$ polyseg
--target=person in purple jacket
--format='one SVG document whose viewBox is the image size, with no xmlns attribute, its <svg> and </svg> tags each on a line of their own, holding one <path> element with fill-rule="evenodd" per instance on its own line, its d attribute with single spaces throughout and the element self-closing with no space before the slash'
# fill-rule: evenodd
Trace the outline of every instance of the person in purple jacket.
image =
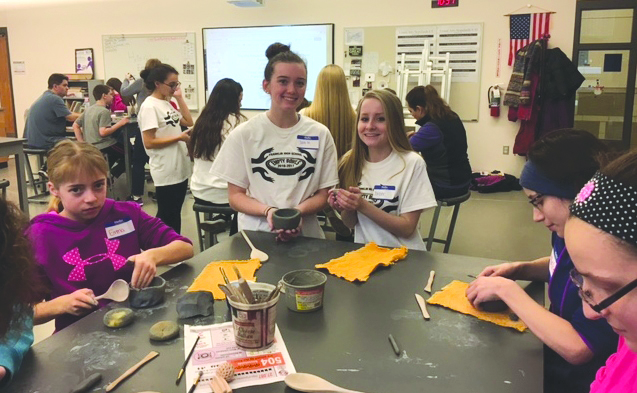
<svg viewBox="0 0 637 393">
<path fill-rule="evenodd" d="M 437 200 L 462 196 L 468 192 L 472 174 L 467 152 L 468 147 L 466 132 L 462 122 L 459 117 L 438 94 L 432 85 L 414 87 L 406 96 L 409 112 L 416 120 L 416 124 L 421 127 L 413 134 L 408 134 L 413 149 L 421 154 L 427 165 L 427 172 Z"/>
<path fill-rule="evenodd" d="M 34 321 L 37 325 L 55 318 L 57 332 L 79 319 L 84 315 L 106 304 L 104 300 L 97 301 L 94 296 L 104 293 L 115 279 L 123 279 L 130 282 L 133 287 L 142 288 L 149 285 L 156 273 L 156 266 L 179 262 L 193 256 L 192 241 L 178 234 L 159 219 L 146 214 L 136 203 L 114 201 L 106 198 L 108 166 L 99 150 L 90 144 L 65 140 L 57 144 L 49 154 L 49 189 L 52 196 L 48 212 L 34 217 L 26 233 L 33 244 L 36 259 L 50 291 L 47 300 L 36 305 Z"/>
</svg>

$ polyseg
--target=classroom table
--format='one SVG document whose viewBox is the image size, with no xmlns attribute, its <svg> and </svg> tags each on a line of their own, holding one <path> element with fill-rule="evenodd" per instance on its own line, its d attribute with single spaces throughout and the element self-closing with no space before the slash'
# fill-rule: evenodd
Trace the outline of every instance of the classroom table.
<svg viewBox="0 0 637 393">
<path fill-rule="evenodd" d="M 25 174 L 25 158 L 23 152 L 23 146 L 27 139 L 19 138 L 0 137 L 0 156 L 5 157 L 11 155 L 15 156 L 16 175 L 20 208 L 23 211 L 27 218 L 29 218 L 29 208 Z"/>
<path fill-rule="evenodd" d="M 436 271 L 434 290 L 438 290 L 453 279 L 467 280 L 467 274 L 476 274 L 485 266 L 499 261 L 430 252 L 410 251 L 407 258 L 388 268 L 380 268 L 364 283 L 351 283 L 328 274 L 323 309 L 312 313 L 296 313 L 288 310 L 282 301 L 277 307 L 277 323 L 297 371 L 316 374 L 340 386 L 367 393 L 394 392 L 541 392 L 543 381 L 543 345 L 531 332 L 520 333 L 433 305 L 427 305 L 432 320 L 423 320 L 414 297 L 415 292 L 428 296 L 422 291 L 432 268 Z M 116 389 L 117 393 L 149 391 L 184 393 L 192 381 L 183 380 L 176 387 L 175 379 L 184 357 L 183 328 L 179 338 L 166 343 L 151 343 L 148 338 L 148 327 L 161 320 L 177 320 L 175 302 L 204 266 L 212 260 L 249 258 L 250 249 L 240 235 L 235 235 L 163 274 L 168 286 L 167 301 L 156 308 L 136 310 L 136 321 L 128 327 L 112 330 L 101 324 L 104 313 L 115 306 L 109 305 L 39 343 L 28 353 L 8 392 L 65 392 L 92 373 L 99 372 L 104 376 L 100 386 L 104 387 L 153 350 L 161 354 L 149 363 Z M 290 243 L 275 243 L 273 234 L 247 231 L 255 246 L 269 254 L 270 258 L 257 273 L 258 281 L 276 284 L 284 273 L 301 268 L 313 268 L 314 264 L 327 261 L 361 246 L 351 243 L 298 237 Z M 213 316 L 178 321 L 189 324 L 212 324 L 230 320 L 225 301 L 216 301 Z M 294 392 L 281 383 L 236 389 L 241 392 Z M 404 351 L 401 356 L 396 356 L 387 340 L 390 332 Z M 532 284 L 526 288 L 536 299 L 543 299 L 543 285 Z"/>
</svg>

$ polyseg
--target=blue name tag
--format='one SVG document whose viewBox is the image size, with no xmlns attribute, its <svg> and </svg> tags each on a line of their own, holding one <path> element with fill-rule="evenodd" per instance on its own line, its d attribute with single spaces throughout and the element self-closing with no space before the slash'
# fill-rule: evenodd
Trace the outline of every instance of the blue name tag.
<svg viewBox="0 0 637 393">
<path fill-rule="evenodd" d="M 396 187 L 389 185 L 375 185 L 373 193 L 372 198 L 378 200 L 390 200 L 396 198 Z"/>
<path fill-rule="evenodd" d="M 298 148 L 309 149 L 319 149 L 319 137 L 317 136 L 299 136 L 301 135 L 297 136 L 297 146 Z"/>
<path fill-rule="evenodd" d="M 121 219 L 105 225 L 105 229 L 107 237 L 109 240 L 127 235 L 135 231 L 135 229 L 131 219 L 126 217 L 125 219 Z"/>
</svg>

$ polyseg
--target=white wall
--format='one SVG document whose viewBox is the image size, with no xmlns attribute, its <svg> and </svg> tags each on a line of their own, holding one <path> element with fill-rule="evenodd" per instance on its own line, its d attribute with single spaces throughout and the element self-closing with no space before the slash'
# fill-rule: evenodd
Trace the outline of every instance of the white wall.
<svg viewBox="0 0 637 393">
<path fill-rule="evenodd" d="M 48 0 L 51 4 L 24 5 L 28 0 L 0 5 L 0 25 L 8 28 L 11 59 L 26 61 L 26 75 L 14 75 L 13 79 L 19 134 L 23 128 L 22 114 L 46 87 L 47 77 L 54 72 L 72 72 L 74 65 L 74 49 L 79 48 L 94 48 L 96 60 L 96 78 L 104 78 L 101 35 L 125 33 L 197 32 L 200 93 L 200 104 L 204 103 L 203 55 L 201 37 L 201 27 L 214 27 L 317 23 L 335 23 L 335 58 L 337 63 L 342 63 L 343 27 L 359 26 L 405 25 L 483 22 L 484 27 L 481 88 L 479 122 L 465 124 L 468 133 L 470 161 L 474 170 L 486 170 L 499 169 L 517 176 L 524 162 L 523 158 L 502 154 L 502 145 L 512 146 L 520 123 L 508 122 L 505 107 L 500 118 L 490 118 L 486 98 L 487 87 L 496 83 L 508 84 L 511 70 L 506 64 L 509 37 L 508 18 L 502 15 L 525 5 L 528 0 L 463 0 L 457 8 L 431 9 L 430 0 L 267 0 L 264 8 L 239 8 L 221 0 L 139 0 L 135 1 L 113 0 Z M 553 11 L 550 47 L 560 47 L 570 58 L 572 47 L 576 0 L 536 0 L 533 5 Z M 500 77 L 496 78 L 497 43 L 500 38 L 502 44 Z"/>
</svg>

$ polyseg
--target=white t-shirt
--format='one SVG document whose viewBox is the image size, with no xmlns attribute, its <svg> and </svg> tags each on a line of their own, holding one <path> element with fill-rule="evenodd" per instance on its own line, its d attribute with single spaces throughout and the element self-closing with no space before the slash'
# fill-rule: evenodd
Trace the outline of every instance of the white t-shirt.
<svg viewBox="0 0 637 393">
<path fill-rule="evenodd" d="M 421 156 L 414 152 L 399 153 L 394 151 L 381 162 L 373 163 L 366 161 L 363 166 L 362 175 L 359 187 L 365 199 L 372 204 L 386 212 L 397 216 L 406 213 L 432 207 L 437 205 L 433 190 L 427 174 L 425 162 Z M 409 238 L 401 238 L 382 228 L 368 217 L 357 211 L 358 222 L 355 227 L 355 242 L 364 244 L 372 241 L 382 246 L 391 247 L 397 247 L 404 245 L 410 249 L 423 250 L 427 249 L 417 228 Z"/>
<path fill-rule="evenodd" d="M 273 124 L 264 112 L 240 125 L 227 137 L 212 166 L 211 173 L 233 184 L 246 189 L 248 195 L 262 203 L 279 208 L 292 208 L 309 198 L 320 189 L 332 187 L 338 183 L 336 151 L 332 137 L 327 127 L 302 115 L 297 124 L 290 128 L 281 128 Z M 238 229 L 270 231 L 265 217 L 238 213 Z M 302 234 L 310 237 L 325 238 L 315 215 L 303 217 Z"/>
<path fill-rule="evenodd" d="M 187 179 L 190 175 L 191 167 L 186 144 L 185 142 L 180 141 L 158 149 L 145 149 L 149 157 L 149 162 L 150 170 L 155 186 L 166 186 L 180 183 Z M 182 117 L 180 113 L 172 107 L 168 101 L 149 96 L 144 102 L 139 110 L 138 119 L 139 125 L 142 132 L 152 129 L 157 129 L 155 136 L 161 138 L 178 136 L 182 133 L 179 121 Z"/>
<path fill-rule="evenodd" d="M 194 161 L 193 173 L 191 178 L 190 187 L 192 193 L 194 197 L 216 204 L 227 204 L 228 200 L 227 181 L 210 173 L 213 162 L 219 151 L 221 146 L 233 128 L 238 124 L 235 116 L 232 114 L 224 124 L 221 133 L 221 143 L 215 150 L 212 160 L 207 160 L 203 158 L 195 158 Z"/>
</svg>

